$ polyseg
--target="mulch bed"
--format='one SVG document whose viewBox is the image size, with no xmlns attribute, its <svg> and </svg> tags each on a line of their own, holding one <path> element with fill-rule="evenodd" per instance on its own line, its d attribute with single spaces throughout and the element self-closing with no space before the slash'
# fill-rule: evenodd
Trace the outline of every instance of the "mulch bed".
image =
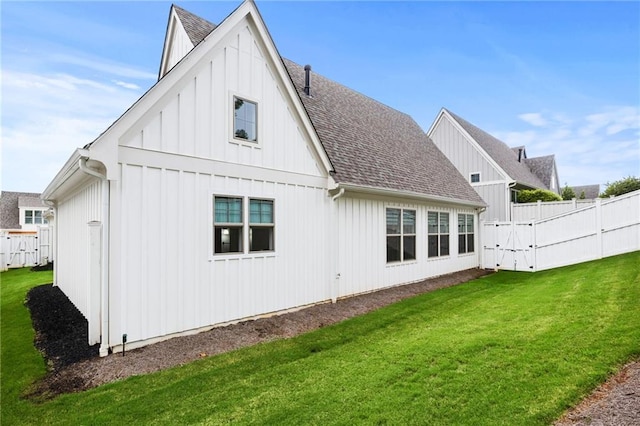
<svg viewBox="0 0 640 426">
<path fill-rule="evenodd" d="M 87 322 L 59 288 L 48 285 L 32 288 L 28 294 L 26 304 L 31 312 L 33 325 L 36 332 L 35 345 L 44 355 L 49 371 L 45 378 L 35 384 L 28 397 L 38 401 L 52 398 L 60 394 L 81 391 L 135 375 L 145 374 L 183 364 L 205 357 L 276 339 L 288 338 L 351 318 L 416 295 L 459 284 L 491 273 L 478 269 L 471 269 L 415 283 L 343 299 L 335 303 L 320 304 L 297 311 L 215 328 L 192 336 L 178 337 L 127 352 L 124 357 L 119 353 L 100 358 L 98 354 L 99 345 L 89 346 L 87 342 Z M 556 426 L 581 425 L 640 425 L 640 361 L 630 364 L 557 422 Z"/>
</svg>

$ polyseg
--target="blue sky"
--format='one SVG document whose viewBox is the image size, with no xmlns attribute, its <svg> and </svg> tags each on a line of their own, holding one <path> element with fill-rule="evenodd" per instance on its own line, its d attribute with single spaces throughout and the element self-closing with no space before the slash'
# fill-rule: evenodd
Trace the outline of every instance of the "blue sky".
<svg viewBox="0 0 640 426">
<path fill-rule="evenodd" d="M 442 106 L 447 108 L 512 146 L 526 145 L 529 157 L 556 154 L 561 184 L 577 185 L 612 182 L 630 175 L 640 176 L 640 2 L 282 2 L 257 0 L 257 5 L 281 55 L 301 64 L 311 64 L 315 71 L 410 115 L 427 131 Z M 76 148 L 92 141 L 156 82 L 171 2 L 4 2 L 0 3 L 1 22 L 2 110 L 2 190 L 41 192 Z M 180 6 L 215 23 L 227 16 L 239 2 L 175 2 Z"/>
</svg>

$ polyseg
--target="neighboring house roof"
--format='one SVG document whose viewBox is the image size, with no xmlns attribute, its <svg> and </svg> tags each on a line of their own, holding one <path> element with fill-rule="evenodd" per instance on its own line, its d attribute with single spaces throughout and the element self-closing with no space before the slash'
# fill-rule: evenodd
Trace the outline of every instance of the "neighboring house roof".
<svg viewBox="0 0 640 426">
<path fill-rule="evenodd" d="M 6 191 L 2 191 L 0 194 L 0 229 L 20 229 L 19 207 L 48 207 L 41 201 L 39 193 L 14 192 Z"/>
<path fill-rule="evenodd" d="M 481 147 L 504 171 L 508 176 L 519 184 L 535 188 L 549 189 L 537 176 L 533 174 L 525 162 L 522 161 L 518 162 L 518 157 L 517 152 L 508 147 L 505 143 L 448 110 L 445 109 L 448 113 Z"/>
<path fill-rule="evenodd" d="M 304 70 L 302 66 L 282 58 L 300 98 L 334 168 L 333 176 L 337 183 L 410 192 L 424 195 L 464 201 L 479 205 L 486 204 L 468 184 L 466 180 L 433 143 L 415 121 L 409 116 L 315 73 L 311 72 L 311 97 L 304 93 Z M 205 37 L 216 28 L 209 22 L 181 9 L 180 20 L 184 14 L 189 20 L 189 25 L 182 23 L 191 40 Z"/>
<path fill-rule="evenodd" d="M 555 169 L 555 155 L 548 155 L 546 156 L 537 157 L 531 158 L 526 158 L 523 160 L 533 173 L 545 184 L 547 188 L 551 188 L 552 177 L 554 173 Z"/>
<path fill-rule="evenodd" d="M 593 185 L 573 186 L 572 188 L 576 196 L 576 198 L 580 198 L 581 193 L 584 191 L 585 195 L 585 199 L 595 199 L 599 197 L 600 193 L 600 184 L 595 184 Z"/>
<path fill-rule="evenodd" d="M 173 4 L 174 9 L 190 39 L 194 46 L 197 46 L 212 30 L 216 28 L 216 25 Z"/>
<path fill-rule="evenodd" d="M 413 192 L 480 203 L 484 203 L 463 177 L 410 116 L 394 109 L 313 72 L 310 77 L 310 97 L 303 92 L 305 73 L 303 67 L 287 59 L 283 59 L 298 93 L 335 169 L 334 179 L 340 183 Z"/>
</svg>

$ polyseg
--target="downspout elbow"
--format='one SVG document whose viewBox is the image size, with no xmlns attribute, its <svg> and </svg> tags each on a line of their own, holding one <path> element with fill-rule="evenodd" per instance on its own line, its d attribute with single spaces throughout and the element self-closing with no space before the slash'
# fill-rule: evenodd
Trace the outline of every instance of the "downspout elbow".
<svg viewBox="0 0 640 426">
<path fill-rule="evenodd" d="M 89 158 L 87 157 L 81 157 L 78 161 L 78 165 L 80 170 L 86 174 L 93 176 L 102 180 L 106 179 L 106 176 L 88 167 L 87 162 Z"/>
<path fill-rule="evenodd" d="M 339 192 L 332 197 L 332 201 L 335 201 L 339 198 L 343 196 L 345 192 L 345 188 L 340 188 Z"/>
</svg>

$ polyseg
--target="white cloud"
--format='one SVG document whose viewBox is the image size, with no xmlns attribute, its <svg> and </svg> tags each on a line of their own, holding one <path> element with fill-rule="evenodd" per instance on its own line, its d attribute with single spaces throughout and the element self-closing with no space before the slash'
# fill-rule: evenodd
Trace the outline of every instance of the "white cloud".
<svg viewBox="0 0 640 426">
<path fill-rule="evenodd" d="M 640 176 L 640 141 L 638 137 L 640 129 L 640 106 L 613 106 L 603 108 L 590 114 L 580 117 L 569 117 L 565 114 L 539 113 L 520 114 L 518 117 L 536 128 L 525 128 L 521 131 L 497 132 L 493 134 L 510 146 L 526 145 L 528 157 L 534 157 L 555 154 L 561 182 L 576 185 L 611 182 L 631 175 Z M 540 126 L 544 120 L 544 127 Z"/>
<path fill-rule="evenodd" d="M 133 83 L 129 83 L 121 81 L 115 80 L 112 81 L 117 85 L 128 89 L 134 90 L 138 90 L 142 89 L 137 85 Z"/>
<path fill-rule="evenodd" d="M 522 114 L 518 115 L 518 118 L 530 124 L 538 127 L 542 127 L 547 125 L 548 124 L 547 120 L 543 118 L 541 113 L 524 113 L 526 114 Z"/>
<path fill-rule="evenodd" d="M 3 70 L 2 81 L 2 121 L 1 125 L 3 160 L 2 170 L 3 178 L 3 189 L 19 191 L 42 191 L 76 148 L 81 147 L 94 140 L 130 106 L 141 94 L 141 89 L 114 84 L 111 80 L 100 81 L 64 73 L 39 74 L 7 70 Z"/>
</svg>

